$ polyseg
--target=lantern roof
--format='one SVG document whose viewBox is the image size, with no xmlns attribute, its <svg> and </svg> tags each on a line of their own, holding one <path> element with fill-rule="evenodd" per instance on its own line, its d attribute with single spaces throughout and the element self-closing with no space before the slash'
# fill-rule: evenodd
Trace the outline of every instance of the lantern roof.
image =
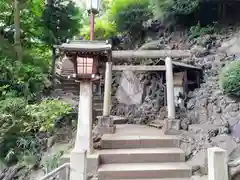
<svg viewBox="0 0 240 180">
<path fill-rule="evenodd" d="M 66 51 L 70 53 L 72 52 L 75 53 L 79 53 L 101 54 L 106 53 L 112 49 L 112 45 L 110 44 L 106 41 L 92 41 L 78 40 L 74 40 L 67 43 L 63 43 L 62 45 L 58 46 L 57 47 L 61 50 Z"/>
</svg>

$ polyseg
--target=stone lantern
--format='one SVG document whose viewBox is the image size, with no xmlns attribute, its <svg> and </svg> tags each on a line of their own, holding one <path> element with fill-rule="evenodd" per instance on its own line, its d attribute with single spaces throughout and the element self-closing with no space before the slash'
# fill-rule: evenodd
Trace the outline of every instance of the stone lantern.
<svg viewBox="0 0 240 180">
<path fill-rule="evenodd" d="M 79 105 L 78 118 L 77 132 L 75 144 L 74 148 L 71 153 L 70 157 L 71 175 L 70 173 L 71 180 L 86 180 L 86 152 L 91 154 L 93 149 L 92 134 L 92 86 L 93 86 L 92 82 L 100 79 L 99 69 L 100 65 L 105 64 L 106 61 L 111 61 L 112 57 L 111 45 L 106 42 L 102 41 L 70 41 L 69 43 L 65 43 L 58 47 L 62 51 L 63 51 L 73 64 L 74 69 L 74 73 L 67 78 L 73 79 L 80 83 Z"/>
</svg>

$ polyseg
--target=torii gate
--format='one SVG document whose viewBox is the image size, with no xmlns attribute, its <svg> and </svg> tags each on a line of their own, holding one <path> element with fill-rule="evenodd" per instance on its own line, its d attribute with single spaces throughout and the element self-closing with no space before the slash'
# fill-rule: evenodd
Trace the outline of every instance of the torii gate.
<svg viewBox="0 0 240 180">
<path fill-rule="evenodd" d="M 125 50 L 127 51 L 112 51 L 112 59 L 127 59 L 138 58 L 136 59 L 143 58 L 165 58 L 165 66 L 116 66 L 112 65 L 112 62 L 107 62 L 106 66 L 105 77 L 104 100 L 103 117 L 110 117 L 111 95 L 112 72 L 112 70 L 130 70 L 134 71 L 139 70 L 149 71 L 164 70 L 166 71 L 166 80 L 167 98 L 167 102 L 168 118 L 165 122 L 164 132 L 167 133 L 167 132 L 171 127 L 172 129 L 172 123 L 175 119 L 175 110 L 174 95 L 173 74 L 173 70 L 172 59 L 170 58 L 183 58 L 190 57 L 191 55 L 190 51 L 186 50 L 138 50 L 134 51 L 130 50 Z"/>
</svg>

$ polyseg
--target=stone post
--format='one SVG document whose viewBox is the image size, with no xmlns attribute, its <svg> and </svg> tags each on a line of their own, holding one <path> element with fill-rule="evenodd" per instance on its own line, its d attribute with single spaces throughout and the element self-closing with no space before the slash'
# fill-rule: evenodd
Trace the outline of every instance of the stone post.
<svg viewBox="0 0 240 180">
<path fill-rule="evenodd" d="M 76 149 L 75 148 L 71 151 L 70 156 L 70 180 L 87 180 L 87 152 L 86 150 Z"/>
<path fill-rule="evenodd" d="M 174 93 L 173 76 L 173 72 L 172 59 L 169 57 L 167 57 L 165 61 L 166 65 L 166 79 L 167 95 L 167 102 L 168 118 L 171 119 L 175 119 L 175 112 L 174 97 Z"/>
<path fill-rule="evenodd" d="M 88 151 L 88 153 L 92 153 L 93 148 L 92 135 L 92 82 L 90 81 L 82 81 L 80 85 L 80 90 L 79 105 L 78 118 L 77 133 L 76 137 L 75 148 L 79 149 L 83 149 Z"/>
<path fill-rule="evenodd" d="M 70 180 L 86 180 L 87 167 L 86 158 L 86 154 L 87 152 L 91 154 L 93 149 L 92 134 L 92 82 L 90 81 L 82 81 L 80 85 L 79 109 L 78 114 L 78 118 L 77 131 L 74 149 L 72 151 L 70 157 L 70 165 L 71 171 Z"/>
<path fill-rule="evenodd" d="M 169 57 L 168 56 L 165 60 L 166 72 L 166 79 L 167 97 L 167 103 L 168 119 L 165 120 L 165 131 L 166 131 L 170 128 L 171 128 L 171 120 L 172 122 L 175 118 L 175 112 L 174 95 L 174 91 L 173 76 L 173 72 L 172 59 Z M 169 126 L 170 123 L 170 127 L 167 126 Z"/>
<path fill-rule="evenodd" d="M 115 133 L 116 126 L 113 124 L 113 120 L 111 116 L 110 118 L 111 102 L 111 95 L 112 77 L 112 62 L 107 62 L 106 65 L 105 75 L 104 92 L 104 103 L 103 112 L 103 116 L 98 117 L 98 129 L 99 133 L 104 134 L 111 134 Z"/>
<path fill-rule="evenodd" d="M 103 116 L 108 116 L 110 115 L 111 101 L 111 94 L 112 78 L 112 62 L 107 62 L 106 65 L 105 75 L 104 92 L 104 103 L 103 112 Z"/>
<path fill-rule="evenodd" d="M 227 152 L 223 149 L 216 147 L 212 147 L 214 148 L 208 148 L 208 179 L 211 180 L 228 180 L 228 177 Z"/>
</svg>

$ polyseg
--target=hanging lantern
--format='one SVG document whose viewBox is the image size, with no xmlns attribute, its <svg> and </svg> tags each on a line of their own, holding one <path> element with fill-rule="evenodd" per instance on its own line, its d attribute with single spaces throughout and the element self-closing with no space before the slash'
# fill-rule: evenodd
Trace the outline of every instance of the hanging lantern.
<svg viewBox="0 0 240 180">
<path fill-rule="evenodd" d="M 86 79 L 90 80 L 98 78 L 99 74 L 98 69 L 98 58 L 94 57 L 89 57 L 85 56 L 85 57 L 76 56 L 76 57 L 72 59 L 73 64 L 74 64 L 75 78 L 79 80 Z"/>
</svg>

